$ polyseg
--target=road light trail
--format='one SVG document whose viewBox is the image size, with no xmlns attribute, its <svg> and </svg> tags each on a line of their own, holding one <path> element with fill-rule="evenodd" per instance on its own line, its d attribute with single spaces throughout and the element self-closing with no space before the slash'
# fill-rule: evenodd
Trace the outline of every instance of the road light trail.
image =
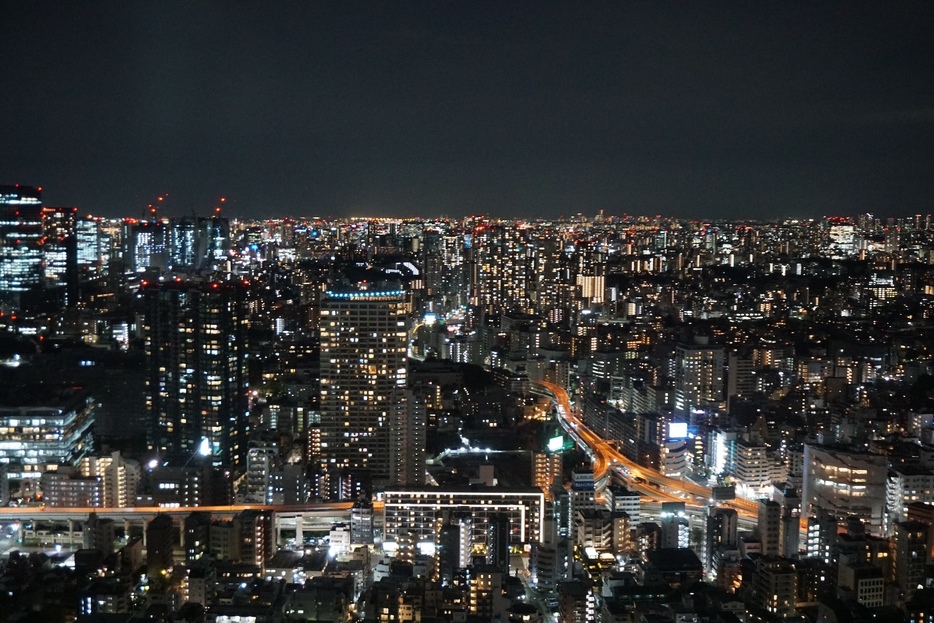
<svg viewBox="0 0 934 623">
<path fill-rule="evenodd" d="M 534 383 L 551 394 L 558 406 L 559 417 L 565 420 L 574 431 L 574 437 L 589 448 L 594 458 L 594 474 L 595 480 L 607 477 L 613 465 L 619 465 L 627 470 L 631 488 L 650 496 L 667 497 L 674 501 L 705 502 L 712 498 L 711 488 L 686 480 L 682 480 L 666 476 L 657 471 L 638 464 L 615 449 L 612 444 L 595 433 L 584 424 L 572 409 L 568 395 L 565 389 L 556 384 L 544 381 Z M 735 499 L 723 503 L 727 506 L 734 508 L 738 514 L 747 519 L 754 519 L 758 517 L 758 503 L 749 500 Z M 639 479 L 644 480 L 645 486 L 634 480 Z"/>
</svg>

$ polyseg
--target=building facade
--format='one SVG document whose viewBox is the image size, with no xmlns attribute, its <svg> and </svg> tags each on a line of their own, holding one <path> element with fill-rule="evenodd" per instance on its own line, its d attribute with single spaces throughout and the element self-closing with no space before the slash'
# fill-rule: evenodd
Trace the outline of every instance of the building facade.
<svg viewBox="0 0 934 623">
<path fill-rule="evenodd" d="M 393 473 L 390 426 L 396 401 L 406 389 L 408 377 L 407 356 L 408 303 L 402 289 L 348 290 L 326 292 L 321 302 L 320 338 L 321 388 L 320 453 L 323 468 L 330 472 L 345 470 L 368 475 L 377 481 L 389 479 Z"/>
<path fill-rule="evenodd" d="M 247 319 L 245 286 L 237 283 L 171 281 L 143 285 L 146 308 L 145 325 L 147 369 L 146 399 L 149 418 L 149 447 L 158 453 L 175 452 L 190 456 L 198 452 L 211 455 L 215 464 L 244 465 L 246 452 L 248 371 Z"/>
<path fill-rule="evenodd" d="M 385 541 L 395 541 L 403 532 L 414 531 L 419 541 L 435 541 L 437 532 L 445 513 L 467 513 L 471 515 L 472 543 L 481 544 L 486 542 L 488 534 L 488 522 L 491 515 L 502 514 L 509 517 L 511 544 L 519 544 L 540 541 L 545 509 L 544 493 L 537 488 L 473 487 L 422 487 L 389 487 L 384 493 Z"/>
</svg>

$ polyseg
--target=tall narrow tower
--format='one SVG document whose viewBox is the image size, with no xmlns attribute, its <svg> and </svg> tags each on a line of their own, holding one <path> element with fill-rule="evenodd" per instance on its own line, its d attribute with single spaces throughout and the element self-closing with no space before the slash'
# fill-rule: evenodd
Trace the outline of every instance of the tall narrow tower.
<svg viewBox="0 0 934 623">
<path fill-rule="evenodd" d="M 393 407 L 407 387 L 407 336 L 409 304 L 402 289 L 379 289 L 347 289 L 327 291 L 322 298 L 320 329 L 321 394 L 320 455 L 324 468 L 333 473 L 348 469 L 355 477 L 370 477 L 376 482 L 385 482 L 393 475 L 390 426 L 393 419 Z"/>
<path fill-rule="evenodd" d="M 196 282 L 173 282 L 144 284 L 143 289 L 146 302 L 147 405 L 149 413 L 149 446 L 158 452 L 172 452 L 190 455 L 197 451 L 210 451 L 215 463 L 237 466 L 244 464 L 246 451 L 248 374 L 247 369 L 247 324 L 244 286 L 238 283 Z"/>
<path fill-rule="evenodd" d="M 43 286 L 42 213 L 41 189 L 16 185 L 14 186 L 0 186 L 0 297 L 18 303 L 18 294 Z"/>
</svg>

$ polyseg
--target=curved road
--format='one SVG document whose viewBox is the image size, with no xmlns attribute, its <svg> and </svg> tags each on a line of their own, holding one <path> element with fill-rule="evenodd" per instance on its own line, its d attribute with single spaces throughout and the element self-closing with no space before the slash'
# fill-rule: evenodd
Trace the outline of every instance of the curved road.
<svg viewBox="0 0 934 623">
<path fill-rule="evenodd" d="M 591 449 L 594 457 L 594 472 L 595 482 L 607 477 L 615 466 L 623 467 L 628 473 L 630 488 L 648 496 L 667 501 L 679 501 L 691 505 L 706 505 L 711 498 L 711 489 L 691 481 L 672 478 L 638 464 L 623 455 L 611 444 L 585 426 L 572 408 L 566 390 L 557 384 L 543 381 L 539 381 L 534 383 L 548 392 L 559 406 L 559 416 L 573 429 L 577 437 Z M 758 503 L 743 499 L 724 501 L 724 505 L 734 508 L 741 517 L 748 519 L 758 519 Z M 645 484 L 639 483 L 634 479 L 642 479 Z"/>
</svg>

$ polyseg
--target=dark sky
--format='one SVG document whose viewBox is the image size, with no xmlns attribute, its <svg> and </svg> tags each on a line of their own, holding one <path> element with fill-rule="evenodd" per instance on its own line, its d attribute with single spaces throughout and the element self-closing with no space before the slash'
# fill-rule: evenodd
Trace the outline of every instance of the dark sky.
<svg viewBox="0 0 934 623">
<path fill-rule="evenodd" d="M 755 218 L 870 212 L 893 215 L 934 212 L 934 3 L 872 2 L 489 2 L 44 2 L 0 0 L 0 183 L 41 184 L 47 205 L 78 205 L 83 211 L 110 216 L 136 215 L 159 194 L 169 192 L 164 214 L 206 213 L 224 195 L 230 216 L 393 215 L 464 215 L 552 216 L 595 212 Z"/>
</svg>

